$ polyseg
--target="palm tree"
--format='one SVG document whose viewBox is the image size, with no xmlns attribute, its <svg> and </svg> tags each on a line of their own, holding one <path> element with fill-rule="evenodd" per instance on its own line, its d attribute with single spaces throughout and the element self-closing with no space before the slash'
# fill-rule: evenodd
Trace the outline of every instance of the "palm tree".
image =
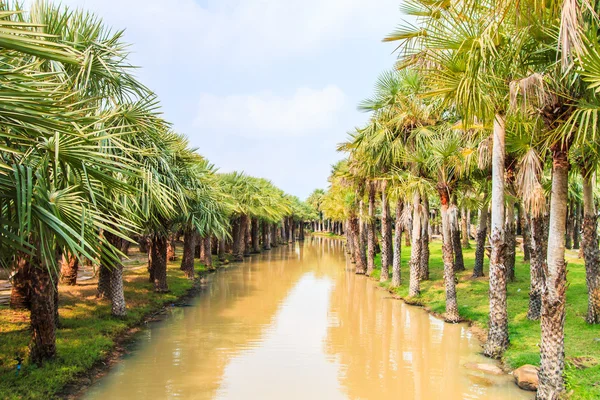
<svg viewBox="0 0 600 400">
<path fill-rule="evenodd" d="M 500 357 L 508 345 L 508 327 L 506 293 L 506 273 L 504 263 L 504 181 L 506 114 L 510 78 L 521 74 L 523 66 L 523 48 L 524 33 L 511 28 L 514 5 L 510 2 L 501 3 L 467 1 L 452 3 L 433 3 L 415 0 L 409 2 L 407 9 L 419 19 L 419 29 L 400 29 L 384 40 L 391 41 L 403 41 L 399 47 L 403 52 L 402 63 L 417 63 L 427 68 L 427 79 L 432 88 L 431 93 L 442 97 L 444 102 L 456 110 L 466 125 L 481 121 L 493 124 L 492 156 L 491 239 L 492 252 L 490 262 L 490 329 L 484 354 L 493 357 Z"/>
</svg>

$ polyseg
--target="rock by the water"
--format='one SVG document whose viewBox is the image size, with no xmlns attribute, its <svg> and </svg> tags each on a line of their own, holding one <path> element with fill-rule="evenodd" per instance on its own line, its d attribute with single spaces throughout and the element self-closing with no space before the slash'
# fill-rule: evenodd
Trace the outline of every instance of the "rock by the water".
<svg viewBox="0 0 600 400">
<path fill-rule="evenodd" d="M 532 391 L 536 391 L 539 383 L 538 376 L 539 368 L 535 366 L 531 365 L 524 365 L 513 371 L 513 375 L 516 383 L 521 389 Z"/>
<path fill-rule="evenodd" d="M 488 374 L 497 375 L 503 375 L 504 373 L 502 369 L 497 366 L 493 364 L 479 363 L 468 363 L 463 366 L 468 369 L 473 370 L 477 370 Z"/>
</svg>

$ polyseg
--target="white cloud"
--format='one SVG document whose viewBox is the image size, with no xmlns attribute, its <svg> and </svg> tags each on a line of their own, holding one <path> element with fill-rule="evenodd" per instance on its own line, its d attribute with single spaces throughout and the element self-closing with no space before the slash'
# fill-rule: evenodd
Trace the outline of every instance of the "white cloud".
<svg viewBox="0 0 600 400">
<path fill-rule="evenodd" d="M 195 125 L 209 132 L 213 131 L 226 132 L 233 135 L 256 138 L 267 137 L 290 137 L 307 136 L 333 128 L 345 103 L 345 95 L 338 87 L 330 85 L 318 90 L 306 88 L 300 88 L 292 95 L 288 97 L 278 96 L 268 92 L 251 95 L 239 95 L 221 96 L 210 94 L 202 94 L 200 98 L 198 114 L 195 120 Z"/>
<path fill-rule="evenodd" d="M 201 2 L 193 0 L 123 0 L 119 1 L 95 0 L 62 0 L 64 4 L 83 7 L 95 11 L 116 29 L 127 28 L 128 35 L 134 42 L 143 41 L 143 46 L 152 46 L 153 61 L 158 63 L 193 62 L 215 62 L 214 57 L 249 64 L 264 64 L 272 60 L 302 55 L 320 48 L 329 43 L 346 39 L 350 37 L 363 38 L 374 33 L 380 40 L 382 26 L 389 31 L 399 19 L 397 14 L 384 11 L 398 10 L 398 0 L 206 0 Z M 137 42 L 135 47 L 145 52 L 147 48 L 140 49 Z"/>
</svg>

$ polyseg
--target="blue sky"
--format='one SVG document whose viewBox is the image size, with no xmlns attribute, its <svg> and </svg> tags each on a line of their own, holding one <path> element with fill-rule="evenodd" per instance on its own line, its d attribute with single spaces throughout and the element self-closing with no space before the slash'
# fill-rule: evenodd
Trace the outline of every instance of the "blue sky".
<svg viewBox="0 0 600 400">
<path fill-rule="evenodd" d="M 285 191 L 304 199 L 315 187 L 326 188 L 331 165 L 343 156 L 335 152 L 336 144 L 344 140 L 348 131 L 365 122 L 368 117 L 356 110 L 357 103 L 370 94 L 378 74 L 394 64 L 394 45 L 382 43 L 381 39 L 402 22 L 399 0 L 64 0 L 63 4 L 83 7 L 96 13 L 115 29 L 125 29 L 125 39 L 132 44 L 132 62 L 141 67 L 138 74 L 141 80 L 160 96 L 166 119 L 174 124 L 175 129 L 189 137 L 191 145 L 223 171 L 242 170 L 252 175 L 268 178 Z"/>
</svg>

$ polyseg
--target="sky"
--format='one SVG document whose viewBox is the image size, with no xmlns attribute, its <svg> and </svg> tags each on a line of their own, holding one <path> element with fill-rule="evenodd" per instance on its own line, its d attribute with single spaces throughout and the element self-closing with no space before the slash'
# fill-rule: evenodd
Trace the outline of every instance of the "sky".
<svg viewBox="0 0 600 400">
<path fill-rule="evenodd" d="M 335 150 L 337 144 L 345 140 L 348 132 L 365 123 L 369 116 L 357 110 L 357 103 L 370 95 L 378 75 L 394 65 L 394 44 L 382 43 L 381 39 L 402 23 L 399 0 L 64 0 L 63 4 L 93 11 L 115 30 L 125 30 L 124 39 L 131 44 L 131 62 L 141 68 L 136 72 L 141 81 L 158 94 L 162 104 L 165 119 L 173 124 L 175 130 L 188 136 L 191 146 L 217 166 L 221 172 L 244 171 L 251 175 L 266 178 L 285 191 L 304 199 L 316 188 L 326 188 L 331 165 L 344 156 Z"/>
</svg>

